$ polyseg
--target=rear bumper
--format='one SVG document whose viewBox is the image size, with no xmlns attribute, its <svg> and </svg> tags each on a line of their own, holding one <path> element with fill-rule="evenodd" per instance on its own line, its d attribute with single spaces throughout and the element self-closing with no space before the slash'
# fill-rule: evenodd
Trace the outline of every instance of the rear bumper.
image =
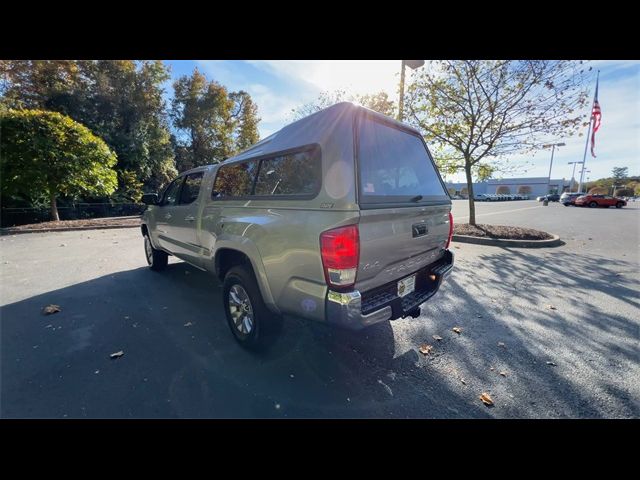
<svg viewBox="0 0 640 480">
<path fill-rule="evenodd" d="M 327 322 L 339 325 L 350 329 L 357 330 L 384 321 L 405 317 L 437 292 L 443 280 L 450 272 L 454 263 L 454 253 L 447 249 L 444 256 L 437 261 L 415 272 L 416 276 L 416 290 L 405 297 L 399 297 L 395 291 L 397 282 L 392 282 L 370 291 L 362 293 L 356 290 L 348 292 L 337 292 L 329 290 L 327 294 L 325 312 Z M 428 275 L 435 275 L 435 280 L 430 280 Z"/>
</svg>

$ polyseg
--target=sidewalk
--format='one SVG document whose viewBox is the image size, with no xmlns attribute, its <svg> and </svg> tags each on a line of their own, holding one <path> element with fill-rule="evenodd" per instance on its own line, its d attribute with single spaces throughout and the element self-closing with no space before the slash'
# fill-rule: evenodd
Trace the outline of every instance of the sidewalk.
<svg viewBox="0 0 640 480">
<path fill-rule="evenodd" d="M 140 224 L 140 216 L 129 216 L 111 217 L 87 219 L 57 221 L 45 222 L 34 224 L 30 224 L 4 228 L 0 230 L 0 235 L 7 235 L 29 233 L 36 233 L 65 231 L 99 229 L 126 228 L 138 227 Z"/>
</svg>

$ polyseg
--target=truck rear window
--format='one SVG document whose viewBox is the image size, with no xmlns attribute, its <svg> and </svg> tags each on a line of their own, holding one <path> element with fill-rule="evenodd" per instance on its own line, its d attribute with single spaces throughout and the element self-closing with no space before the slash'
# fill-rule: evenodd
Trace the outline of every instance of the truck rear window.
<svg viewBox="0 0 640 480">
<path fill-rule="evenodd" d="M 447 200 L 448 198 L 434 165 L 421 139 L 417 136 L 376 120 L 366 117 L 359 122 L 359 149 L 360 203 L 401 203 L 413 201 Z M 415 199 L 419 195 L 423 196 L 419 200 Z"/>
</svg>

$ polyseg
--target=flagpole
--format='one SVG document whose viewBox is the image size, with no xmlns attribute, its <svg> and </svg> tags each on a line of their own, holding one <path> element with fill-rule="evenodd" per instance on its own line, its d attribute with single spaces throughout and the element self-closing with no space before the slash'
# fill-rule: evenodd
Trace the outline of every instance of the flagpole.
<svg viewBox="0 0 640 480">
<path fill-rule="evenodd" d="M 598 89 L 599 75 L 600 71 L 598 69 L 597 74 L 596 89 L 594 93 L 594 98 L 591 109 L 590 114 L 590 118 L 585 146 L 581 171 L 578 189 L 578 192 L 581 192 L 581 190 L 584 173 L 586 169 L 586 157 L 589 140 L 589 136 L 590 134 L 593 121 L 593 107 L 595 104 Z"/>
</svg>

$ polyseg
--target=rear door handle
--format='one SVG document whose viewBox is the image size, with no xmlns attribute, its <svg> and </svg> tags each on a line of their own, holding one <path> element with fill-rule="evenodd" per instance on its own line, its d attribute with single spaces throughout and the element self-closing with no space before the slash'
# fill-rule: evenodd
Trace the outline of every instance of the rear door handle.
<svg viewBox="0 0 640 480">
<path fill-rule="evenodd" d="M 186 218 L 185 216 L 185 221 L 187 221 L 191 222 L 195 220 L 195 217 L 193 216 L 187 216 Z"/>
</svg>

